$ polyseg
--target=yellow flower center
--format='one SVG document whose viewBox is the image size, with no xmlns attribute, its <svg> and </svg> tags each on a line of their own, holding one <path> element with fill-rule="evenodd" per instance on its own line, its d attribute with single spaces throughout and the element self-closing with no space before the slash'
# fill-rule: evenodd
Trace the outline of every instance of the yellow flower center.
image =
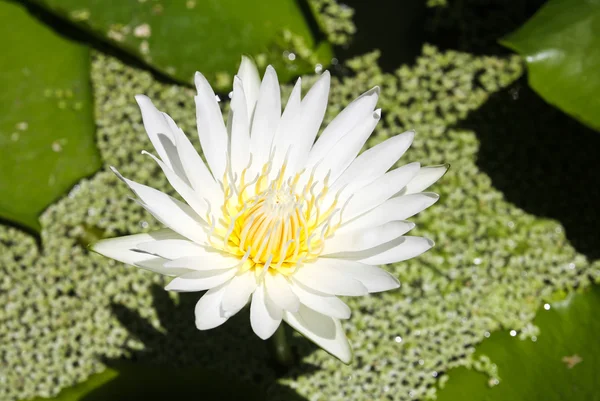
<svg viewBox="0 0 600 401">
<path fill-rule="evenodd" d="M 342 208 L 337 208 L 339 192 L 333 197 L 327 197 L 329 192 L 328 175 L 321 183 L 314 180 L 316 167 L 308 175 L 304 170 L 285 180 L 286 163 L 285 162 L 275 178 L 270 179 L 272 161 L 265 164 L 253 180 L 248 181 L 246 177 L 251 166 L 251 162 L 241 173 L 239 179 L 232 172 L 229 165 L 222 181 L 224 196 L 220 219 L 209 215 L 208 220 L 211 225 L 209 240 L 212 246 L 239 257 L 242 272 L 253 268 L 257 274 L 263 274 L 267 271 L 274 273 L 291 274 L 304 262 L 316 259 L 323 249 L 325 239 L 332 236 L 341 223 Z M 300 188 L 299 183 L 305 174 L 306 182 Z M 321 188 L 317 194 L 315 188 Z"/>
</svg>

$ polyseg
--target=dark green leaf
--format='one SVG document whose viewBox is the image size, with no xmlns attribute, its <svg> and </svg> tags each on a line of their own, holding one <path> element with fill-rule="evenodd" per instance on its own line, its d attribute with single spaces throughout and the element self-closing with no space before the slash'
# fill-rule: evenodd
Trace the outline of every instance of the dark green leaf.
<svg viewBox="0 0 600 401">
<path fill-rule="evenodd" d="M 600 320 L 597 316 L 597 312 L 600 307 L 600 287 L 595 287 L 583 293 L 571 294 L 566 300 L 551 304 L 550 310 L 541 309 L 533 322 L 541 331 L 534 342 L 530 339 L 524 340 L 511 336 L 509 332 L 495 333 L 478 347 L 477 354 L 488 356 L 497 366 L 500 383 L 490 388 L 487 378 L 481 373 L 463 368 L 459 368 L 449 372 L 449 380 L 443 390 L 438 391 L 438 401 L 468 400 L 473 401 L 485 400 L 490 401 L 500 400 L 525 401 L 557 401 L 561 400 L 580 401 L 600 400 L 598 389 L 598 372 L 600 372 L 600 343 L 597 338 L 600 331 Z"/>
<path fill-rule="evenodd" d="M 133 55 L 157 70 L 179 81 L 190 83 L 196 71 L 201 71 L 218 89 L 228 88 L 243 53 L 256 57 L 260 64 L 267 62 L 274 64 L 284 81 L 292 76 L 313 71 L 316 63 L 327 64 L 331 58 L 331 47 L 324 42 L 317 46 L 306 21 L 296 0 L 172 0 L 164 1 L 138 0 L 107 2 L 95 0 L 30 0 Z M 298 50 L 293 63 L 283 52 L 294 48 L 297 41 L 303 42 L 299 49 L 307 50 L 310 55 Z"/>
<path fill-rule="evenodd" d="M 600 0 L 550 0 L 521 28 L 507 37 L 501 40 L 502 44 L 516 51 L 525 57 L 529 72 L 529 83 L 545 100 L 594 129 L 600 130 L 600 39 Z"/>
<path fill-rule="evenodd" d="M 240 380 L 234 377 L 225 377 L 218 372 L 203 368 L 197 368 L 177 369 L 146 366 L 135 364 L 128 364 L 115 368 L 108 368 L 104 372 L 92 376 L 86 381 L 63 391 L 53 399 L 39 398 L 30 401 L 118 401 L 141 400 L 151 401 L 178 400 L 198 400 L 209 401 L 232 400 L 261 401 L 265 399 L 264 391 L 251 384 Z"/>
<path fill-rule="evenodd" d="M 64 38 L 30 15 L 23 6 L 10 2 L 0 1 L 0 41 L 2 45 L 2 56 L 0 60 L 0 107 L 2 111 L 0 115 L 0 188 L 0 217 L 16 222 L 34 230 L 39 230 L 38 215 L 51 203 L 66 192 L 77 180 L 96 171 L 101 165 L 100 157 L 95 145 L 94 136 L 95 129 L 89 73 L 89 48 Z"/>
</svg>

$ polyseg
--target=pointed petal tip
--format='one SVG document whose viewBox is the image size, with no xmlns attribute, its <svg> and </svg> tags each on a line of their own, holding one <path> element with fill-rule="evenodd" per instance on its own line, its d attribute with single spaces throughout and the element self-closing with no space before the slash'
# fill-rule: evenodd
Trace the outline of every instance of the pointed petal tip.
<svg viewBox="0 0 600 401">
<path fill-rule="evenodd" d="M 134 96 L 134 97 L 137 103 L 141 106 L 142 103 L 149 102 L 151 103 L 151 101 L 149 97 L 145 95 L 141 94 L 138 94 Z"/>
<path fill-rule="evenodd" d="M 379 120 L 381 117 L 381 109 L 377 109 L 373 112 L 372 116 L 374 119 Z"/>
</svg>

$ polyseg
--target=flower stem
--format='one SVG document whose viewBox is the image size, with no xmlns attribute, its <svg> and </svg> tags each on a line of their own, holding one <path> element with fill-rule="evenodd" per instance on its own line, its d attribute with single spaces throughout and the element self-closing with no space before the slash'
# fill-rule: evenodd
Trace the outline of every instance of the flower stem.
<svg viewBox="0 0 600 401">
<path fill-rule="evenodd" d="M 287 340 L 285 324 L 282 322 L 276 331 L 273 335 L 270 340 L 270 346 L 273 356 L 277 363 L 285 367 L 291 367 L 294 363 L 294 358 L 290 347 Z"/>
</svg>

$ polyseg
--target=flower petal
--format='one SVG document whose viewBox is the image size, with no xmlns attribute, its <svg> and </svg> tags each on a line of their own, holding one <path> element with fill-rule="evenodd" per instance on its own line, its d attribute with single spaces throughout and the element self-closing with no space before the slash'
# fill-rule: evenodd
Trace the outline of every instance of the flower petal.
<svg viewBox="0 0 600 401">
<path fill-rule="evenodd" d="M 164 163 L 153 155 L 144 151 L 142 153 L 151 157 L 159 166 L 167 178 L 167 179 L 175 191 L 185 200 L 187 204 L 191 206 L 199 217 L 206 216 L 208 209 L 208 204 L 205 200 L 201 199 L 189 184 L 184 181 L 172 170 Z"/>
<path fill-rule="evenodd" d="M 346 364 L 350 363 L 352 359 L 352 352 L 349 344 L 339 320 L 319 313 L 302 305 L 297 313 L 288 312 L 284 312 L 284 319 L 289 325 L 320 347 Z"/>
<path fill-rule="evenodd" d="M 223 192 L 200 156 L 188 138 L 182 130 L 178 129 L 174 134 L 176 147 L 183 167 L 191 186 L 202 199 L 206 198 L 213 206 L 213 209 L 217 207 L 217 201 L 222 200 Z"/>
<path fill-rule="evenodd" d="M 301 303 L 314 310 L 325 315 L 341 319 L 348 319 L 351 315 L 351 310 L 345 303 L 335 296 L 323 293 L 307 287 L 296 281 L 291 287 L 294 292 L 298 297 Z"/>
<path fill-rule="evenodd" d="M 162 240 L 157 240 L 139 243 L 134 247 L 137 249 L 152 255 L 155 255 L 169 260 L 194 256 L 201 256 L 206 252 L 203 247 L 191 241 L 184 239 L 166 239 Z"/>
<path fill-rule="evenodd" d="M 200 330 L 208 330 L 219 326 L 227 321 L 228 317 L 223 316 L 221 312 L 221 302 L 226 289 L 226 285 L 222 285 L 206 292 L 197 303 L 195 307 L 195 319 L 196 327 Z"/>
<path fill-rule="evenodd" d="M 249 150 L 250 144 L 248 112 L 246 98 L 241 80 L 238 77 L 234 77 L 233 94 L 231 103 L 230 116 L 229 120 L 230 124 L 228 128 L 230 132 L 231 142 L 231 148 L 230 161 L 233 173 L 239 176 L 242 171 L 248 164 L 250 155 Z"/>
<path fill-rule="evenodd" d="M 273 67 L 268 66 L 261 84 L 257 103 L 252 122 L 250 145 L 250 149 L 257 172 L 267 162 L 273 141 L 273 138 L 281 117 L 281 98 L 279 82 L 277 75 Z"/>
<path fill-rule="evenodd" d="M 349 202 L 343 216 L 345 222 L 350 220 L 378 206 L 400 191 L 415 175 L 419 170 L 420 164 L 416 162 L 400 167 L 385 174 L 370 184 L 355 193 Z"/>
<path fill-rule="evenodd" d="M 336 181 L 332 188 L 332 193 L 345 187 L 344 194 L 351 194 L 371 183 L 384 174 L 397 162 L 410 146 L 414 138 L 414 131 L 409 131 L 393 137 L 367 150 L 357 157 Z"/>
<path fill-rule="evenodd" d="M 260 284 L 253 294 L 250 311 L 251 326 L 256 335 L 262 339 L 265 340 L 271 337 L 277 329 L 281 323 L 283 311 L 274 305 L 272 301 L 266 296 L 266 292 L 264 284 Z"/>
<path fill-rule="evenodd" d="M 259 94 L 261 80 L 255 63 L 247 56 L 242 56 L 242 60 L 237 75 L 241 80 L 246 99 L 247 112 L 248 120 L 250 121 L 253 115 Z"/>
<path fill-rule="evenodd" d="M 296 135 L 297 122 L 302 108 L 301 91 L 301 78 L 298 79 L 290 95 L 285 108 L 282 114 L 273 139 L 272 146 L 275 150 L 273 161 L 273 175 L 276 175 L 281 166 L 288 151 Z M 269 153 L 272 147 L 269 147 Z"/>
<path fill-rule="evenodd" d="M 170 269 L 163 266 L 166 261 L 165 259 L 136 250 L 136 246 L 141 242 L 171 240 L 177 241 L 182 240 L 181 236 L 170 229 L 164 229 L 149 233 L 138 234 L 108 239 L 98 241 L 90 246 L 91 250 L 99 254 L 124 263 L 140 267 L 158 273 L 168 275 L 175 275 L 189 272 L 189 269 Z"/>
<path fill-rule="evenodd" d="M 339 263 L 336 268 L 342 273 L 349 276 L 362 283 L 367 289 L 369 293 L 378 292 L 399 288 L 400 284 L 397 278 L 381 268 L 353 261 L 344 261 L 344 263 Z"/>
<path fill-rule="evenodd" d="M 293 282 L 297 280 L 301 284 L 309 288 L 331 295 L 337 295 L 356 296 L 365 295 L 369 292 L 366 287 L 358 281 L 351 277 L 340 273 L 336 266 L 344 262 L 336 259 L 320 258 L 314 262 L 305 264 L 299 268 L 297 272 L 292 277 Z"/>
<path fill-rule="evenodd" d="M 434 242 L 426 238 L 409 236 L 404 236 L 379 246 L 362 251 L 352 253 L 354 259 L 362 263 L 372 265 L 378 265 L 398 262 L 410 259 L 423 253 L 433 247 Z M 351 253 L 348 253 L 343 256 L 345 257 Z"/>
<path fill-rule="evenodd" d="M 124 182 L 128 185 L 133 192 L 138 196 L 141 201 L 143 206 L 159 221 L 176 232 L 198 243 L 203 243 L 206 239 L 206 233 L 204 229 L 204 224 L 194 210 L 187 205 L 166 194 L 153 188 L 135 182 L 123 177 L 117 170 L 111 167 L 112 171 Z"/>
<path fill-rule="evenodd" d="M 165 118 L 165 114 L 160 112 L 153 104 L 147 96 L 141 95 L 137 95 L 135 98 L 140 108 L 142 115 L 143 123 L 149 138 L 160 157 L 168 167 L 172 169 L 176 175 L 187 183 L 187 177 L 185 173 L 175 146 L 175 139 L 173 135 L 169 121 Z"/>
<path fill-rule="evenodd" d="M 240 260 L 235 257 L 217 250 L 202 248 L 201 251 L 202 252 L 201 256 L 185 256 L 174 259 L 165 263 L 166 267 L 173 268 L 185 268 L 193 270 L 218 270 L 232 268 L 239 264 Z"/>
<path fill-rule="evenodd" d="M 289 147 L 291 146 L 288 162 L 289 166 L 288 175 L 292 175 L 303 167 L 308 157 L 309 152 L 314 143 L 318 132 L 324 117 L 328 102 L 328 97 L 330 86 L 330 75 L 329 71 L 325 71 L 311 88 L 302 100 L 301 107 L 296 119 L 290 122 L 290 126 L 282 122 L 281 131 L 283 132 L 279 135 L 287 139 L 282 146 L 276 147 L 283 152 L 287 152 Z"/>
<path fill-rule="evenodd" d="M 404 196 L 394 197 L 368 212 L 355 219 L 343 224 L 336 232 L 336 235 L 363 230 L 385 224 L 391 221 L 402 220 L 406 219 L 418 213 L 432 205 L 440 198 L 436 193 L 419 193 Z"/>
<path fill-rule="evenodd" d="M 227 163 L 226 158 L 228 146 L 228 137 L 221 112 L 214 92 L 205 77 L 197 71 L 195 78 L 195 83 L 198 93 L 195 99 L 196 105 L 197 125 L 199 138 L 205 157 L 215 179 L 222 179 Z"/>
<path fill-rule="evenodd" d="M 248 302 L 250 296 L 255 290 L 257 286 L 256 274 L 251 270 L 247 270 L 247 271 L 234 277 L 228 284 L 222 302 L 222 309 L 225 314 L 229 316 L 233 315 L 243 308 Z"/>
<path fill-rule="evenodd" d="M 269 297 L 279 308 L 294 312 L 298 312 L 299 300 L 292 290 L 286 278 L 279 273 L 271 274 L 270 272 L 265 275 L 265 287 Z"/>
<path fill-rule="evenodd" d="M 349 132 L 360 122 L 373 113 L 379 96 L 380 89 L 376 87 L 363 94 L 347 106 L 343 111 L 338 114 L 329 125 L 325 129 L 314 145 L 311 149 L 306 163 L 306 167 L 311 167 L 315 165 L 324 158 L 341 138 Z"/>
<path fill-rule="evenodd" d="M 390 241 L 403 235 L 415 226 L 414 223 L 402 221 L 391 221 L 380 226 L 364 229 L 341 232 L 336 232 L 333 238 L 330 238 L 325 241 L 325 245 L 321 255 L 330 255 L 342 252 L 353 251 L 358 251 L 374 247 Z"/>
<path fill-rule="evenodd" d="M 221 285 L 231 280 L 237 272 L 237 269 L 231 268 L 232 269 L 220 270 L 201 270 L 185 273 L 173 279 L 165 288 L 165 290 L 183 292 L 193 292 L 207 290 Z"/>
<path fill-rule="evenodd" d="M 433 184 L 438 180 L 446 173 L 450 166 L 451 165 L 447 164 L 446 165 L 422 167 L 415 177 L 410 181 L 400 194 L 401 195 L 416 193 L 421 192 L 426 189 Z"/>
<path fill-rule="evenodd" d="M 381 110 L 376 110 L 368 117 L 356 124 L 354 128 L 340 139 L 330 151 L 318 166 L 315 175 L 315 179 L 320 181 L 329 173 L 331 180 L 335 182 L 354 160 L 375 128 L 381 117 Z"/>
</svg>

